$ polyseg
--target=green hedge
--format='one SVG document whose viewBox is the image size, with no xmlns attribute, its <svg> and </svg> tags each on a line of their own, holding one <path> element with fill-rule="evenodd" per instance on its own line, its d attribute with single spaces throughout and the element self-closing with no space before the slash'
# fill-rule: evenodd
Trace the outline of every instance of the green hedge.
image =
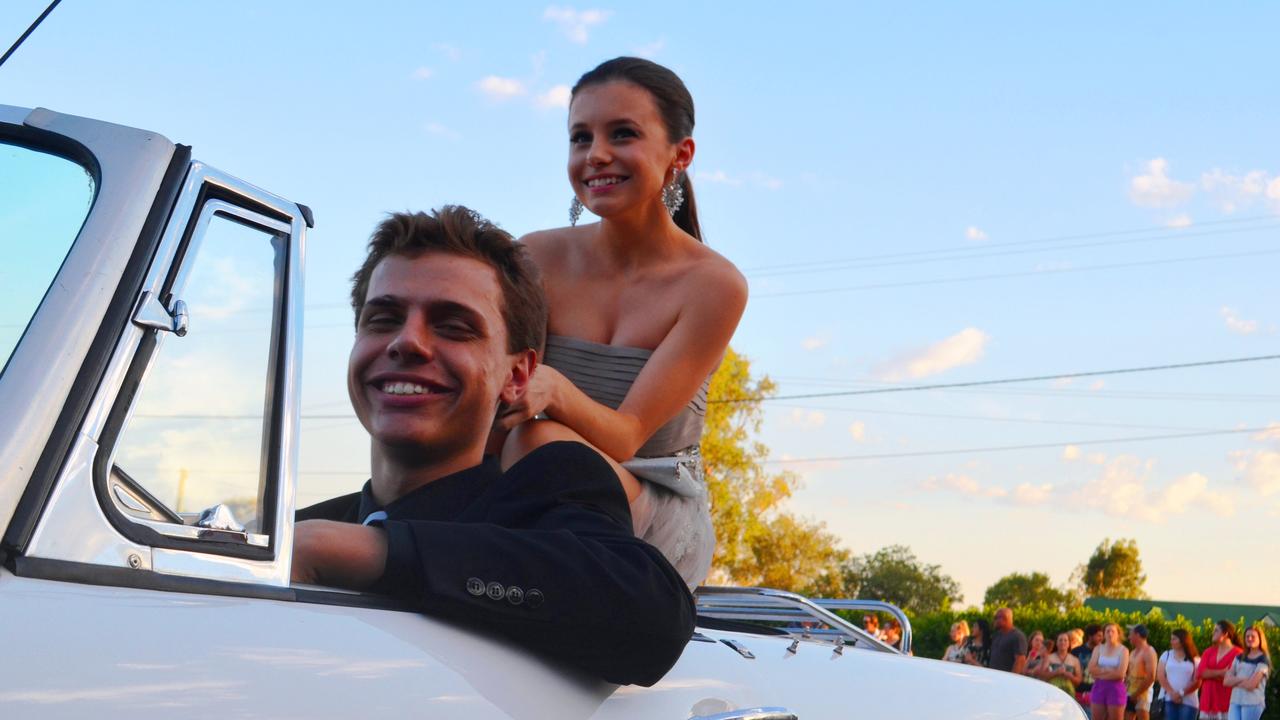
<svg viewBox="0 0 1280 720">
<path fill-rule="evenodd" d="M 1189 630 L 1200 651 L 1210 646 L 1214 620 L 1206 620 L 1198 626 L 1180 615 L 1168 620 L 1158 609 L 1148 614 L 1096 610 L 1082 607 L 1065 612 L 1052 608 L 1014 608 L 1015 625 L 1029 636 L 1035 630 L 1041 630 L 1047 638 L 1055 638 L 1060 632 L 1093 624 L 1117 623 L 1123 627 L 1142 622 L 1149 630 L 1149 640 L 1158 653 L 1168 648 L 1170 632 L 1178 627 Z M 921 657 L 940 658 L 950 642 L 949 634 L 951 625 L 960 618 L 970 622 L 982 618 L 992 621 L 993 611 L 945 611 L 911 617 L 914 654 Z M 1280 683 L 1273 674 L 1268 683 L 1266 709 L 1262 718 L 1269 720 L 1280 720 Z M 1280 660 L 1280 628 L 1267 628 L 1267 641 L 1274 661 Z M 859 625 L 863 613 L 843 613 L 854 622 Z M 1237 625 L 1243 635 L 1243 618 L 1226 618 Z"/>
</svg>

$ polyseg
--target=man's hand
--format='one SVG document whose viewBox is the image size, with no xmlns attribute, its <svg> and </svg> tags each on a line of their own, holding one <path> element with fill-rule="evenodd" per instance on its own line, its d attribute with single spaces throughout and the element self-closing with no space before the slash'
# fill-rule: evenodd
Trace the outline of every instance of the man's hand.
<svg viewBox="0 0 1280 720">
<path fill-rule="evenodd" d="M 328 585 L 358 590 L 368 588 L 384 574 L 387 555 L 386 533 L 378 528 L 326 520 L 307 520 L 295 524 L 291 576 L 291 581 L 299 583 Z"/>
</svg>

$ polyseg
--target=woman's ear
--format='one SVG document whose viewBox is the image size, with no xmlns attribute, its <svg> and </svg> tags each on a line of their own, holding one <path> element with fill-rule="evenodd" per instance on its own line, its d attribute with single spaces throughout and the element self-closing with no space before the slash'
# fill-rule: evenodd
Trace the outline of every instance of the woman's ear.
<svg viewBox="0 0 1280 720">
<path fill-rule="evenodd" d="M 538 364 L 539 359 L 537 351 L 529 348 L 510 356 L 512 363 L 512 368 L 500 393 L 499 399 L 504 405 L 509 405 L 520 399 L 526 391 L 530 380 Z"/>
<path fill-rule="evenodd" d="M 675 157 L 673 161 L 673 165 L 682 170 L 687 172 L 693 160 L 695 152 L 695 143 L 692 137 L 688 137 L 676 143 L 675 147 L 676 151 Z"/>
</svg>

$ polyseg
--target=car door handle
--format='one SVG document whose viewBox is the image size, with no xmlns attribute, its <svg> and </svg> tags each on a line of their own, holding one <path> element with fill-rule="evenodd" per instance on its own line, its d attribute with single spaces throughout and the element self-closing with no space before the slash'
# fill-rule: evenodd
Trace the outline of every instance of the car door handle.
<svg viewBox="0 0 1280 720">
<path fill-rule="evenodd" d="M 759 707 L 739 709 L 712 715 L 693 716 L 688 720 L 798 720 L 798 716 L 782 707 Z"/>
</svg>

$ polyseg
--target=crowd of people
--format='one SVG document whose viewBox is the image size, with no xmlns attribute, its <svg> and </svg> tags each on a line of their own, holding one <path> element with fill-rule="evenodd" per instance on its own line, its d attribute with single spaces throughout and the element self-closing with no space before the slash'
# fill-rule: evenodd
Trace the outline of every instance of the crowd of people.
<svg viewBox="0 0 1280 720">
<path fill-rule="evenodd" d="M 1037 629 L 1028 637 L 1014 625 L 1012 610 L 1001 607 L 990 623 L 980 618 L 971 625 L 962 619 L 950 628 L 951 643 L 944 652 L 942 660 L 997 669 L 1038 678 L 1077 698 L 1094 720 L 1149 720 L 1153 704 L 1170 720 L 1259 720 L 1265 707 L 1265 688 L 1273 667 L 1262 626 L 1251 626 L 1241 636 L 1232 622 L 1220 619 L 1214 626 L 1211 645 L 1201 653 L 1187 629 L 1176 629 L 1170 634 L 1169 647 L 1159 654 L 1149 642 L 1149 630 L 1140 623 L 1129 628 L 1127 647 L 1120 626 L 1114 623 L 1071 629 L 1050 640 Z"/>
</svg>

